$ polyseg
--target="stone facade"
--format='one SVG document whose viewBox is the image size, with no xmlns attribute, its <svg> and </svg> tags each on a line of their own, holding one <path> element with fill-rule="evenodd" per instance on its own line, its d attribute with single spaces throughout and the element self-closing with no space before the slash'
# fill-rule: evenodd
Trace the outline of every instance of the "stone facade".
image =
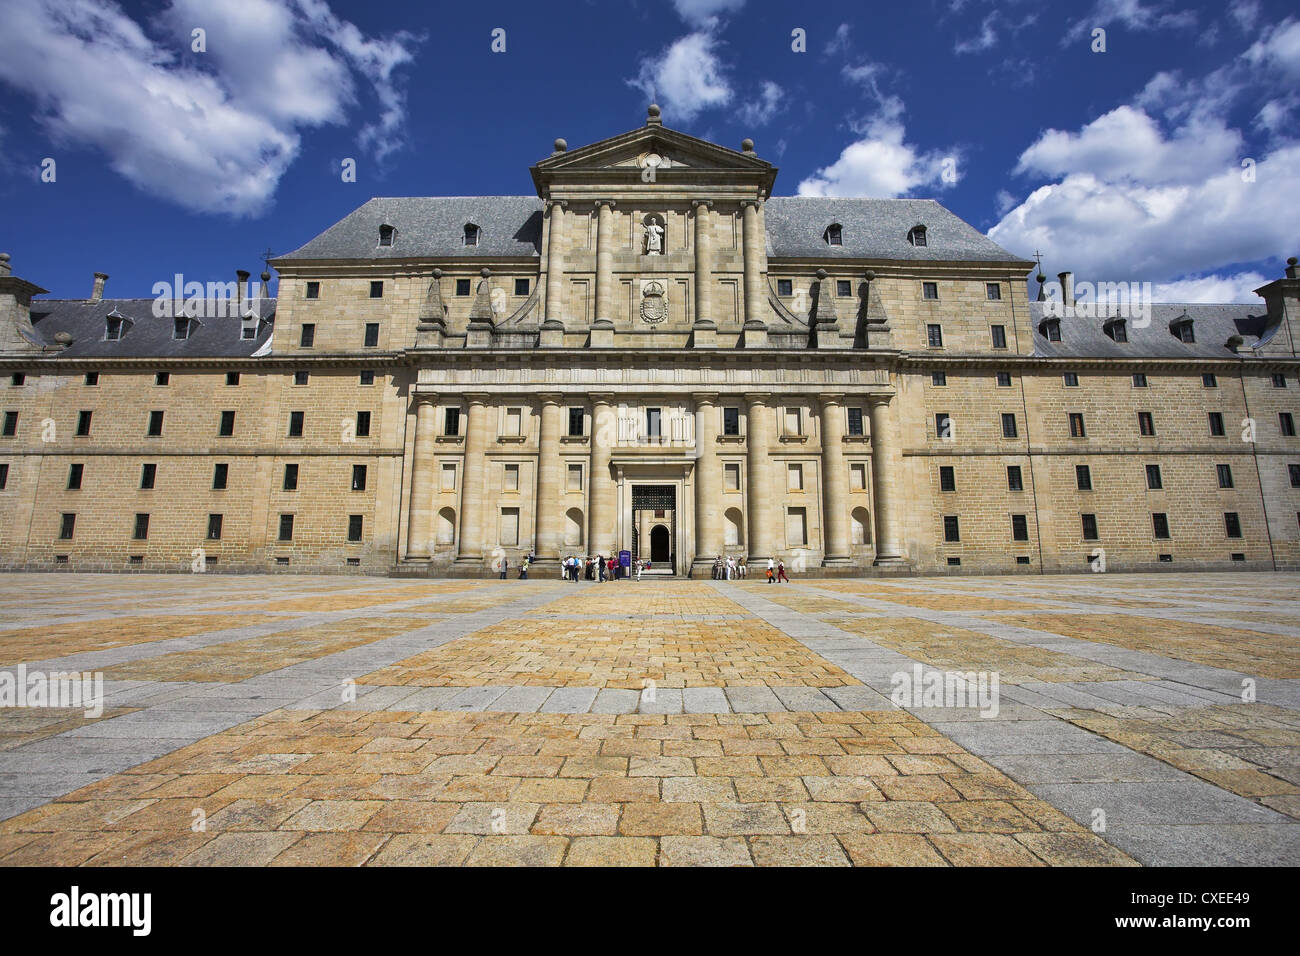
<svg viewBox="0 0 1300 956">
<path fill-rule="evenodd" d="M 1260 290 L 1262 306 L 1161 306 L 1117 343 L 1108 315 L 1062 318 L 1058 340 L 1045 303 L 1028 301 L 1023 262 L 933 202 L 771 198 L 776 172 L 747 142 L 737 152 L 663 128 L 653 107 L 644 127 L 571 152 L 563 141 L 531 171 L 538 198 L 375 199 L 273 266 L 280 272 L 277 299 L 250 299 L 235 317 L 206 319 L 187 337 L 149 300 L 104 300 L 101 274 L 89 300 L 49 300 L 0 260 L 0 475 L 0 567 L 33 569 L 266 570 L 483 575 L 535 553 L 542 574 L 564 555 L 634 551 L 675 574 L 707 574 L 716 554 L 781 559 L 797 573 L 839 574 L 1300 567 L 1300 441 L 1285 421 L 1300 416 L 1296 329 L 1300 287 L 1295 270 Z"/>
</svg>

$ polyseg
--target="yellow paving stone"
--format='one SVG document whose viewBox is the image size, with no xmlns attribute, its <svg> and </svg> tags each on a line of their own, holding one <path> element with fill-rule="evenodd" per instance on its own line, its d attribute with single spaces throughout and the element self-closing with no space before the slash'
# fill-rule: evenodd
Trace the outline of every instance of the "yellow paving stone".
<svg viewBox="0 0 1300 956">
<path fill-rule="evenodd" d="M 702 834 L 702 818 L 700 805 L 696 803 L 640 803 L 632 802 L 624 805 L 619 827 L 619 833 L 626 836 L 698 835 Z"/>
<path fill-rule="evenodd" d="M 371 859 L 385 843 L 388 838 L 387 834 L 378 834 L 351 832 L 313 832 L 306 835 L 273 858 L 268 865 L 297 867 L 308 866 L 361 866 Z"/>
<path fill-rule="evenodd" d="M 42 833 L 34 840 L 16 848 L 0 859 L 0 865 L 7 866 L 68 867 L 81 865 L 87 861 L 125 842 L 131 836 L 127 833 L 109 832 L 66 831 L 57 833 Z"/>
<path fill-rule="evenodd" d="M 310 831 L 358 830 L 384 806 L 381 801 L 341 800 L 316 800 L 299 810 L 280 825 L 278 829 Z"/>
<path fill-rule="evenodd" d="M 753 860 L 746 839 L 739 837 L 679 836 L 663 836 L 660 842 L 660 856 L 659 861 L 661 866 L 697 866 L 720 867 L 753 866 Z"/>
<path fill-rule="evenodd" d="M 304 836 L 303 832 L 274 831 L 262 832 L 222 833 L 180 860 L 181 866 L 260 866 L 269 864 L 273 859 Z"/>
<path fill-rule="evenodd" d="M 964 800 L 953 802 L 945 802 L 937 804 L 962 832 L 984 832 L 1011 833 L 1035 831 L 1039 828 L 1034 822 L 1009 802 L 997 800 Z"/>
<path fill-rule="evenodd" d="M 582 801 L 586 795 L 590 783 L 584 779 L 523 778 L 511 795 L 512 799 L 527 803 L 551 804 L 558 803 L 573 803 Z"/>
<path fill-rule="evenodd" d="M 714 836 L 748 836 L 756 834 L 786 834 L 791 832 L 791 828 L 777 803 L 737 802 L 710 802 L 701 804 L 707 833 Z"/>
<path fill-rule="evenodd" d="M 1015 834 L 1015 839 L 1050 866 L 1139 866 L 1136 861 L 1092 833 L 1043 833 L 1025 832 Z"/>
<path fill-rule="evenodd" d="M 565 837 L 531 835 L 523 836 L 484 836 L 464 861 L 466 866 L 554 866 L 561 864 L 569 842 Z"/>
<path fill-rule="evenodd" d="M 385 866 L 457 866 L 462 865 L 480 839 L 477 835 L 398 834 L 387 841 L 375 856 L 369 860 L 368 865 Z"/>
<path fill-rule="evenodd" d="M 565 866 L 617 866 L 648 867 L 655 866 L 658 853 L 658 845 L 654 839 L 633 837 L 579 836 L 572 839 L 564 862 Z"/>
<path fill-rule="evenodd" d="M 832 836 L 822 835 L 775 836 L 755 836 L 751 841 L 751 849 L 756 866 L 851 866 L 850 862 L 839 842 Z"/>
<path fill-rule="evenodd" d="M 597 776 L 590 779 L 590 787 L 586 798 L 598 802 L 645 803 L 658 800 L 660 796 L 660 778 L 650 777 L 632 778 L 609 776 Z"/>
<path fill-rule="evenodd" d="M 218 836 L 212 832 L 170 832 L 141 830 L 123 834 L 124 839 L 85 861 L 82 866 L 169 866 L 176 865 L 187 856 Z"/>
<path fill-rule="evenodd" d="M 441 833 L 458 812 L 457 804 L 412 800 L 389 800 L 363 825 L 363 830 L 381 833 Z"/>
<path fill-rule="evenodd" d="M 1041 866 L 1046 865 L 1013 837 L 1003 834 L 973 833 L 931 833 L 929 838 L 939 851 L 955 866 Z"/>
<path fill-rule="evenodd" d="M 263 799 L 245 799 L 237 800 L 211 815 L 207 821 L 208 830 L 215 832 L 250 830 L 273 830 L 312 801 L 302 798 Z"/>
<path fill-rule="evenodd" d="M 890 801 L 883 803 L 863 804 L 864 812 L 874 827 L 882 832 L 905 833 L 932 833 L 954 832 L 957 828 L 949 817 L 945 816 L 940 807 L 946 805 L 920 801 Z"/>
<path fill-rule="evenodd" d="M 837 835 L 854 866 L 949 866 L 947 862 L 924 837 L 918 834 L 886 833 L 847 833 Z"/>
<path fill-rule="evenodd" d="M 220 615 L 165 615 L 147 616 L 137 615 L 115 616 L 89 621 L 79 621 L 0 631 L 0 660 L 7 664 L 30 662 L 116 647 L 142 644 L 280 620 L 272 615 L 258 614 L 224 614 Z"/>
<path fill-rule="evenodd" d="M 571 836 L 594 835 L 614 835 L 617 831 L 621 804 L 582 802 L 578 803 L 561 803 L 542 806 L 531 830 L 533 834 Z"/>
<path fill-rule="evenodd" d="M 736 801 L 736 786 L 730 778 L 721 777 L 685 776 L 687 777 L 665 777 L 662 782 L 662 799 L 666 802 L 697 802 L 702 803 Z"/>
</svg>

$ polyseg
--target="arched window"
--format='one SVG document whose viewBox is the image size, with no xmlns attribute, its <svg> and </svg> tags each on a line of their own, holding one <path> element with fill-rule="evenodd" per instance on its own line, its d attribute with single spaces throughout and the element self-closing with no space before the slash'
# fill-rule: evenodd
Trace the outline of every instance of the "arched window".
<svg viewBox="0 0 1300 956">
<path fill-rule="evenodd" d="M 833 246 L 842 246 L 842 225 L 835 223 L 828 226 L 825 231 L 823 237 L 827 244 Z"/>
<path fill-rule="evenodd" d="M 436 536 L 436 545 L 451 545 L 455 543 L 456 514 L 453 508 L 445 507 L 439 511 Z"/>
<path fill-rule="evenodd" d="M 739 547 L 742 543 L 742 526 L 743 519 L 740 511 L 734 507 L 726 510 L 724 517 L 725 544 L 729 547 Z"/>
<path fill-rule="evenodd" d="M 871 540 L 870 536 L 871 526 L 870 518 L 867 509 L 860 507 L 854 509 L 851 514 L 852 524 L 852 541 L 854 545 L 869 545 Z"/>
<path fill-rule="evenodd" d="M 581 510 L 576 508 L 566 510 L 564 540 L 565 547 L 574 548 L 580 548 L 583 543 L 583 514 Z"/>
<path fill-rule="evenodd" d="M 467 223 L 464 227 L 464 235 L 463 242 L 466 247 L 479 245 L 480 229 L 475 223 Z"/>
<path fill-rule="evenodd" d="M 927 247 L 927 231 L 925 226 L 918 224 L 911 229 L 908 234 L 908 239 L 909 243 L 916 247 Z"/>
<path fill-rule="evenodd" d="M 393 226 L 386 224 L 382 224 L 379 229 L 379 238 L 378 245 L 381 247 L 390 247 L 394 245 L 395 230 Z"/>
</svg>

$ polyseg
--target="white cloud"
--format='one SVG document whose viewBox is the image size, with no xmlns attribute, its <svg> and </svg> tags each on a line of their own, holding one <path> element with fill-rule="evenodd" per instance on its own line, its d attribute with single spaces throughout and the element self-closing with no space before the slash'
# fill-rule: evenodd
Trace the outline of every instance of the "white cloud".
<svg viewBox="0 0 1300 956">
<path fill-rule="evenodd" d="M 981 23 L 978 33 L 972 37 L 958 41 L 954 46 L 954 53 L 977 53 L 987 51 L 997 45 L 998 37 L 992 26 L 998 15 L 996 10 L 987 15 Z"/>
<path fill-rule="evenodd" d="M 1240 0 L 1229 7 L 1229 14 L 1236 23 L 1241 31 L 1248 34 L 1253 32 L 1261 12 L 1259 0 Z"/>
<path fill-rule="evenodd" d="M 1158 302 L 1210 303 L 1242 302 L 1259 304 L 1262 300 L 1252 291 L 1272 280 L 1257 272 L 1251 271 L 1224 276 L 1213 275 L 1187 278 L 1171 282 L 1153 284 L 1153 299 Z"/>
<path fill-rule="evenodd" d="M 1265 38 L 1258 41 L 1249 48 L 1244 55 L 1245 59 L 1258 69 L 1277 70 L 1292 78 L 1300 78 L 1300 20 L 1288 18 L 1271 30 Z"/>
<path fill-rule="evenodd" d="M 379 160 L 400 143 L 406 108 L 392 71 L 410 60 L 415 39 L 404 32 L 382 40 L 367 38 L 354 25 L 337 19 L 322 0 L 175 0 L 159 15 L 170 42 L 153 39 L 112 0 L 7 0 L 5 31 L 0 32 L 0 78 L 35 99 L 38 120 L 56 142 L 96 148 L 106 154 L 113 169 L 140 189 L 195 211 L 250 215 L 261 212 L 298 151 L 302 129 L 346 122 L 359 97 L 355 75 L 359 74 L 379 103 L 379 119 L 363 128 L 359 139 Z M 198 26 L 206 31 L 207 53 L 189 53 L 190 31 Z"/>
<path fill-rule="evenodd" d="M 850 47 L 850 25 L 842 22 L 837 28 L 831 39 L 824 48 L 824 52 L 828 57 L 841 53 L 847 53 Z"/>
<path fill-rule="evenodd" d="M 913 145 L 905 142 L 905 128 L 898 116 L 899 106 L 893 105 L 862 127 L 861 138 L 847 146 L 835 162 L 802 181 L 797 188 L 797 194 L 803 196 L 893 198 L 906 195 L 922 185 L 944 187 L 956 183 L 944 181 L 945 162 L 951 161 L 951 167 L 956 173 L 958 156 L 934 152 L 922 153 Z"/>
<path fill-rule="evenodd" d="M 746 123 L 759 126 L 766 125 L 780 109 L 785 97 L 782 88 L 776 83 L 766 80 L 762 85 L 758 98 L 742 105 L 739 111 L 740 118 Z"/>
<path fill-rule="evenodd" d="M 711 28 L 716 25 L 719 15 L 738 11 L 744 6 L 745 0 L 673 0 L 673 4 L 680 17 L 688 24 L 696 29 Z"/>
<path fill-rule="evenodd" d="M 1196 12 L 1189 10 L 1170 12 L 1168 0 L 1155 0 L 1149 4 L 1139 0 L 1097 0 L 1091 11 L 1085 16 L 1071 25 L 1062 38 L 1062 45 L 1066 45 L 1090 34 L 1094 28 L 1118 25 L 1134 31 L 1151 31 L 1167 29 L 1184 29 L 1194 26 L 1197 21 Z"/>
<path fill-rule="evenodd" d="M 630 82 L 660 103 L 666 114 L 688 122 L 705 109 L 726 106 L 733 100 L 733 91 L 724 73 L 724 67 L 716 52 L 718 40 L 709 32 L 695 32 L 677 39 L 659 56 L 643 61 L 639 76 Z"/>
</svg>

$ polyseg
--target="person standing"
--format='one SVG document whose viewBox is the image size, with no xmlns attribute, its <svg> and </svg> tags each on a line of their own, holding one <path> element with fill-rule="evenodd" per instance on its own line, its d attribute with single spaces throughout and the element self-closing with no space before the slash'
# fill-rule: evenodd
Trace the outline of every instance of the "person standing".
<svg viewBox="0 0 1300 956">
<path fill-rule="evenodd" d="M 508 560 L 502 556 L 500 564 L 499 578 L 506 581 L 508 569 Z"/>
<path fill-rule="evenodd" d="M 527 580 L 529 566 L 531 559 L 531 555 L 527 555 L 523 560 L 521 564 L 519 575 L 519 580 Z"/>
</svg>

